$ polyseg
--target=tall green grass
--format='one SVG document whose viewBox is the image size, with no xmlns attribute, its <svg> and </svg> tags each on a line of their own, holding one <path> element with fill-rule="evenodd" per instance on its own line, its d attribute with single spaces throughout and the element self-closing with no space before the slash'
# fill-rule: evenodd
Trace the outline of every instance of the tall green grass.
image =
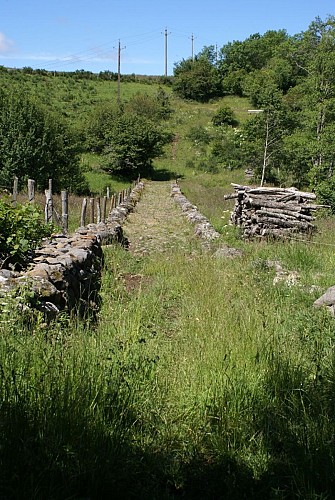
<svg viewBox="0 0 335 500">
<path fill-rule="evenodd" d="M 220 241 L 242 248 L 245 256 L 234 260 L 216 258 L 195 248 L 193 252 L 173 251 L 153 256 L 135 257 L 115 245 L 106 249 L 102 291 L 102 307 L 96 320 L 81 321 L 63 316 L 57 323 L 47 324 L 40 315 L 29 323 L 15 302 L 0 313 L 0 496 L 6 499 L 122 498 L 277 499 L 329 499 L 335 496 L 334 320 L 326 311 L 313 309 L 313 302 L 333 281 L 335 232 L 332 217 L 318 221 L 319 233 L 309 242 L 243 242 L 236 240 L 236 231 L 227 225 L 232 203 L 223 201 L 223 195 L 230 191 L 230 181 L 243 182 L 243 171 L 213 174 L 189 168 L 186 163 L 195 153 L 187 137 L 188 130 L 198 123 L 206 127 L 219 103 L 200 105 L 182 102 L 175 99 L 176 112 L 169 122 L 178 135 L 178 141 L 155 163 L 158 170 L 179 177 L 182 189 L 222 234 Z M 285 269 L 299 272 L 298 285 L 272 284 L 275 272 L 268 261 L 279 261 Z M 105 98 L 112 87 L 101 83 Z M 246 118 L 244 101 L 240 119 Z"/>
<path fill-rule="evenodd" d="M 6 498 L 177 498 L 331 498 L 335 493 L 334 474 L 334 322 L 326 312 L 312 310 L 313 295 L 303 287 L 272 286 L 274 270 L 259 264 L 265 257 L 265 248 L 254 247 L 253 252 L 235 261 L 217 260 L 206 253 L 190 256 L 180 252 L 141 258 L 131 256 L 123 249 L 112 247 L 106 250 L 106 266 L 102 292 L 103 304 L 97 324 L 64 320 L 54 325 L 45 325 L 42 318 L 28 330 L 18 322 L 2 323 L 0 342 L 1 405 L 0 434 L 1 493 Z M 317 268 L 312 255 L 301 263 L 300 271 L 304 273 Z M 285 257 L 287 249 L 277 247 L 277 255 Z"/>
</svg>

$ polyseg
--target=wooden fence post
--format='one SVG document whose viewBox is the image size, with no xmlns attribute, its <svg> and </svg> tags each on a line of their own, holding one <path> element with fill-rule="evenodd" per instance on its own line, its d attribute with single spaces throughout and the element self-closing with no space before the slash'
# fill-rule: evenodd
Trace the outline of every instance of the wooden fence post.
<svg viewBox="0 0 335 500">
<path fill-rule="evenodd" d="M 107 200 L 107 196 L 105 196 L 103 197 L 102 206 L 102 220 L 105 224 L 106 220 L 106 214 Z"/>
<path fill-rule="evenodd" d="M 67 232 L 68 230 L 68 192 L 64 190 L 65 191 L 61 191 L 61 196 L 62 216 L 62 225 L 64 232 Z"/>
<path fill-rule="evenodd" d="M 13 197 L 12 199 L 13 207 L 16 207 L 17 200 L 18 188 L 18 179 L 15 175 L 14 179 L 13 188 Z"/>
<path fill-rule="evenodd" d="M 109 185 L 106 189 L 106 196 L 108 200 L 110 197 L 110 190 Z"/>
<path fill-rule="evenodd" d="M 28 179 L 28 197 L 29 203 L 33 203 L 35 198 L 35 181 L 31 179 Z"/>
<path fill-rule="evenodd" d="M 95 210 L 94 209 L 94 198 L 90 198 L 89 202 L 90 204 L 90 223 L 94 223 Z"/>
<path fill-rule="evenodd" d="M 49 179 L 49 187 L 45 192 L 46 199 L 45 210 L 45 222 L 48 223 L 52 223 L 53 221 L 53 208 L 52 189 L 52 179 Z"/>
<path fill-rule="evenodd" d="M 110 207 L 110 213 L 115 207 L 115 194 L 113 194 L 111 198 Z"/>
<path fill-rule="evenodd" d="M 98 197 L 97 200 L 96 204 L 97 206 L 97 223 L 100 223 L 101 221 L 101 210 L 100 197 Z"/>
<path fill-rule="evenodd" d="M 81 216 L 80 225 L 81 227 L 85 226 L 86 216 L 87 202 L 87 198 L 84 198 L 82 203 Z"/>
</svg>

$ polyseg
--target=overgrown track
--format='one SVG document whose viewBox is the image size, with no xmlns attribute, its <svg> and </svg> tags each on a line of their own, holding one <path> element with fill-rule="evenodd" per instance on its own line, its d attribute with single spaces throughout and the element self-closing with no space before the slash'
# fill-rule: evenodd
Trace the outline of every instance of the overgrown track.
<svg viewBox="0 0 335 500">
<path fill-rule="evenodd" d="M 151 181 L 146 184 L 141 200 L 132 214 L 130 214 L 124 226 L 124 232 L 130 243 L 129 250 L 135 255 L 139 255 L 154 254 L 158 252 L 166 252 L 177 248 L 181 250 L 189 251 L 199 243 L 194 235 L 193 228 L 183 216 L 179 206 L 174 201 L 170 196 L 171 190 L 171 182 L 165 182 Z"/>
</svg>

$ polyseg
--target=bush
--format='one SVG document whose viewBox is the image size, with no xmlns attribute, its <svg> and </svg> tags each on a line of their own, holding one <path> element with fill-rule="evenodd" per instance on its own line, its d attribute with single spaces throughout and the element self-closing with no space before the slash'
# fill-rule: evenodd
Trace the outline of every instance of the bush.
<svg viewBox="0 0 335 500">
<path fill-rule="evenodd" d="M 137 115 L 133 115 L 123 114 L 118 117 L 112 125 L 109 133 L 106 138 L 107 144 L 105 151 L 105 159 L 104 164 L 106 169 L 110 172 L 126 175 L 150 172 L 152 165 L 152 160 L 163 153 L 163 146 L 171 140 L 171 134 L 163 131 L 155 125 L 149 120 Z"/>
<path fill-rule="evenodd" d="M 194 60 L 190 59 L 184 60 L 177 64 L 174 71 L 173 90 L 180 98 L 194 100 L 200 102 L 207 102 L 211 99 L 222 95 L 222 87 L 219 74 L 216 68 L 215 68 L 205 57 L 201 57 Z"/>
<path fill-rule="evenodd" d="M 142 116 L 149 119 L 153 121 L 160 121 L 168 118 L 172 111 L 168 95 L 162 88 L 160 88 L 154 95 L 150 95 L 146 93 L 141 93 L 139 92 L 133 96 L 125 106 L 126 112 L 131 113 L 137 114 L 138 116 Z"/>
<path fill-rule="evenodd" d="M 40 212 L 36 206 L 32 204 L 19 204 L 15 207 L 12 207 L 10 202 L 0 200 L 0 225 L 1 229 L 0 238 L 0 257 L 3 268 L 5 263 L 23 263 L 31 251 L 36 248 L 41 239 L 50 235 L 52 230 L 51 226 L 44 223 Z"/>
<path fill-rule="evenodd" d="M 335 213 L 335 178 L 334 177 L 320 182 L 316 185 L 315 189 L 316 195 L 317 193 L 318 200 L 321 204 L 330 206 L 332 213 Z"/>
<path fill-rule="evenodd" d="M 86 141 L 88 150 L 98 153 L 102 153 L 106 145 L 106 138 L 112 128 L 115 121 L 117 121 L 122 112 L 122 108 L 121 108 L 115 104 L 110 103 L 108 104 L 104 103 L 95 107 L 92 113 L 89 114 L 86 126 Z"/>
<path fill-rule="evenodd" d="M 226 125 L 235 126 L 238 124 L 234 113 L 232 109 L 228 106 L 223 106 L 216 112 L 212 119 L 212 123 L 216 126 Z"/>
<path fill-rule="evenodd" d="M 198 125 L 200 126 L 194 126 L 190 128 L 188 133 L 187 134 L 187 139 L 197 144 L 204 144 L 208 145 L 211 141 L 211 135 L 204 126 Z"/>
</svg>

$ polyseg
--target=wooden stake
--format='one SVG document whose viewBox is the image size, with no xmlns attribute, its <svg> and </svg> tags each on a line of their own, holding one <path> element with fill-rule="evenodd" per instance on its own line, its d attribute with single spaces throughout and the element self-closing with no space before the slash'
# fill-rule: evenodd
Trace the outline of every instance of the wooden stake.
<svg viewBox="0 0 335 500">
<path fill-rule="evenodd" d="M 61 196 L 62 216 L 62 223 L 63 231 L 66 232 L 68 231 L 68 193 L 65 189 L 64 191 L 61 191 Z"/>
<path fill-rule="evenodd" d="M 101 209 L 100 198 L 101 197 L 97 198 L 97 203 L 96 201 L 97 209 L 97 223 L 100 223 L 101 221 Z"/>
<path fill-rule="evenodd" d="M 14 179 L 13 188 L 13 200 L 12 198 L 13 207 L 16 207 L 17 200 L 18 188 L 18 179 L 15 175 Z"/>
<path fill-rule="evenodd" d="M 95 212 L 94 207 L 94 198 L 90 198 L 89 202 L 90 204 L 90 223 L 94 223 Z"/>
<path fill-rule="evenodd" d="M 84 198 L 82 203 L 81 216 L 80 225 L 81 227 L 85 226 L 86 216 L 87 202 L 87 198 Z"/>
<path fill-rule="evenodd" d="M 31 179 L 28 179 L 28 197 L 29 203 L 33 203 L 35 198 L 35 181 Z"/>
<path fill-rule="evenodd" d="M 105 224 L 106 221 L 107 201 L 107 196 L 105 196 L 103 197 L 102 206 L 102 220 Z"/>
</svg>

